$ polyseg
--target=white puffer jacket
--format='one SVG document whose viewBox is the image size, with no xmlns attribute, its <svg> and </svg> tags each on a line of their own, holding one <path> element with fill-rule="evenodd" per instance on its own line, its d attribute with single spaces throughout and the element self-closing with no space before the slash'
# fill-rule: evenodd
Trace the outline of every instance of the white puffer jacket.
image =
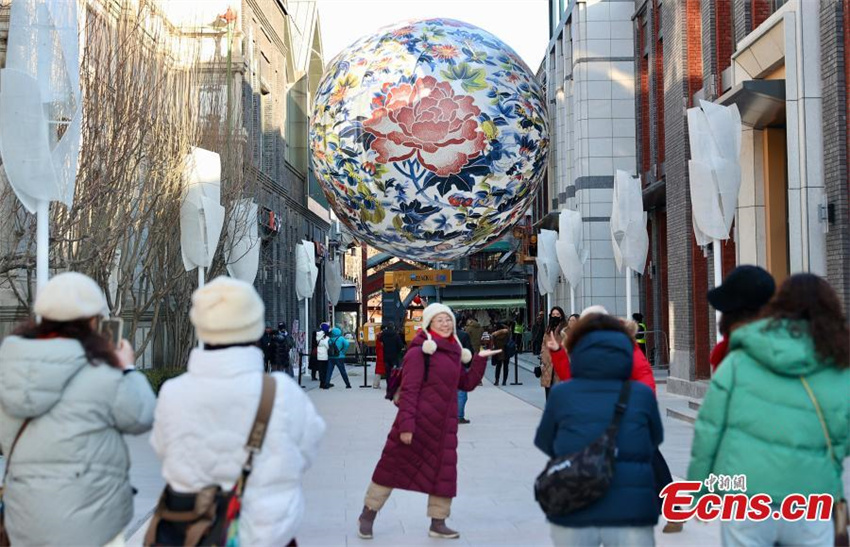
<svg viewBox="0 0 850 547">
<path fill-rule="evenodd" d="M 229 490 L 237 479 L 247 455 L 244 446 L 256 413 L 260 395 L 263 369 L 263 354 L 257 347 L 232 347 L 216 351 L 193 350 L 188 361 L 188 372 L 163 384 L 157 405 L 151 443 L 163 463 L 163 476 L 172 489 L 181 493 L 192 493 L 212 484 L 218 484 Z M 246 484 L 240 521 L 239 536 L 241 545 L 286 545 L 295 537 L 304 512 L 304 500 L 301 485 L 303 475 L 314 459 L 326 426 L 304 391 L 286 374 L 276 373 L 276 398 L 262 450 L 254 459 L 252 472 Z"/>
<path fill-rule="evenodd" d="M 316 339 L 317 361 L 328 361 L 328 338 L 326 334 L 322 331 L 318 331 L 316 334 Z"/>
</svg>

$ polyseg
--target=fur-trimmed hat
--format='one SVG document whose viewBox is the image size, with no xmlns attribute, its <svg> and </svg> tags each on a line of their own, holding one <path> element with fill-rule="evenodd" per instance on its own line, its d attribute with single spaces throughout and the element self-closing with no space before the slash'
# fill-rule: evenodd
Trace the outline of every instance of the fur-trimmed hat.
<svg viewBox="0 0 850 547">
<path fill-rule="evenodd" d="M 225 345 L 255 342 L 261 338 L 264 332 L 264 303 L 252 285 L 236 279 L 221 276 L 196 291 L 192 297 L 192 307 L 190 313 L 190 320 L 196 329 L 198 337 L 204 343 L 215 345 Z"/>
<path fill-rule="evenodd" d="M 593 314 L 608 315 L 607 309 L 600 305 L 592 305 L 583 310 L 579 318 L 583 318 L 588 315 Z"/>
<path fill-rule="evenodd" d="M 50 279 L 38 293 L 34 306 L 34 314 L 51 321 L 66 322 L 108 315 L 108 308 L 106 299 L 103 292 L 94 280 L 83 274 L 75 272 L 66 272 L 57 275 Z"/>
<path fill-rule="evenodd" d="M 428 328 L 433 318 L 437 315 L 444 313 L 448 314 L 452 320 L 454 341 L 461 347 L 461 359 L 463 363 L 469 363 L 472 359 L 472 353 L 467 349 L 462 347 L 457 335 L 457 326 L 454 313 L 451 308 L 443 304 L 437 303 L 432 303 L 423 310 L 422 327 L 426 334 L 427 339 L 422 346 L 422 352 L 432 356 L 437 351 L 437 344 L 432 338 Z"/>
</svg>

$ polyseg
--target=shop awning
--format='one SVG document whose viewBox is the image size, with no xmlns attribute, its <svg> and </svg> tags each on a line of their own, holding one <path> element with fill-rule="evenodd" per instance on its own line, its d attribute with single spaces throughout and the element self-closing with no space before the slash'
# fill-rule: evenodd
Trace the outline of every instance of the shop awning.
<svg viewBox="0 0 850 547">
<path fill-rule="evenodd" d="M 526 300 L 522 298 L 516 298 L 512 299 L 493 299 L 443 301 L 442 303 L 450 307 L 454 310 L 473 309 L 495 309 L 522 308 L 526 308 Z"/>
<path fill-rule="evenodd" d="M 513 249 L 509 241 L 502 240 L 491 244 L 478 252 L 489 253 L 507 252 Z"/>
<path fill-rule="evenodd" d="M 736 105 L 740 113 L 742 124 L 757 129 L 762 129 L 766 127 L 785 126 L 786 120 L 785 88 L 786 80 L 747 80 L 729 90 L 714 102 L 725 106 Z"/>
</svg>

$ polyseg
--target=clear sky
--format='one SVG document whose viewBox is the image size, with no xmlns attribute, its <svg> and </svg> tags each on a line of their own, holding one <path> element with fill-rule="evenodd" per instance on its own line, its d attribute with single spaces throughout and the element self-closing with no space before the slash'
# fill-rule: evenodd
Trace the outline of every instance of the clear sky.
<svg viewBox="0 0 850 547">
<path fill-rule="evenodd" d="M 548 41 L 548 0 L 317 0 L 320 13 L 325 62 L 329 61 L 339 52 L 362 36 L 369 34 L 381 27 L 404 20 L 440 17 L 460 20 L 477 26 L 492 33 L 513 48 L 528 65 L 534 73 L 543 59 Z"/>
</svg>

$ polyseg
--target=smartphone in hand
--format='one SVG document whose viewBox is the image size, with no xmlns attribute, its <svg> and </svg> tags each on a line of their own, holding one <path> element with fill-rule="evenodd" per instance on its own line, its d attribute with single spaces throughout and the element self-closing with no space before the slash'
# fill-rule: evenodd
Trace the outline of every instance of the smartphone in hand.
<svg viewBox="0 0 850 547">
<path fill-rule="evenodd" d="M 99 329 L 100 334 L 112 341 L 115 348 L 118 348 L 123 337 L 123 320 L 120 318 L 105 318 L 100 320 Z"/>
</svg>

